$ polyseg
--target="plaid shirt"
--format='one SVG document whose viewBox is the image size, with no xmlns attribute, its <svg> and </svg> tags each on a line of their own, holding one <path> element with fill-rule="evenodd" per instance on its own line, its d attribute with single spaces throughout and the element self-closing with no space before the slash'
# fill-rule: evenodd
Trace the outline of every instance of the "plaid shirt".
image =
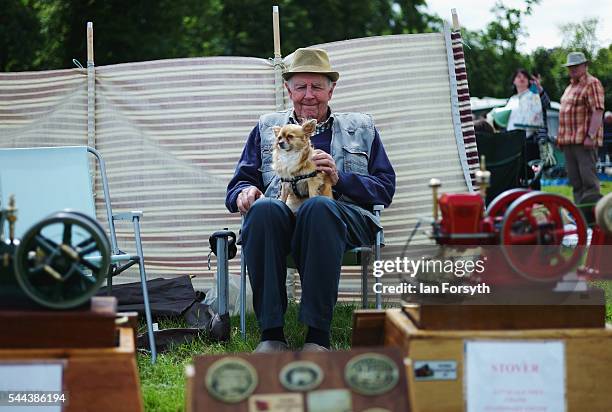
<svg viewBox="0 0 612 412">
<path fill-rule="evenodd" d="M 557 142 L 560 145 L 576 144 L 581 145 L 587 135 L 590 124 L 593 110 L 604 110 L 604 90 L 600 81 L 596 78 L 587 73 L 577 81 L 571 80 L 570 84 L 566 89 L 561 99 L 561 105 L 559 115 L 559 126 Z M 603 130 L 601 126 L 593 138 L 598 146 L 603 146 Z"/>
<path fill-rule="evenodd" d="M 333 116 L 331 113 L 331 109 L 328 108 L 328 116 L 325 121 L 321 123 L 317 123 L 314 134 L 312 135 L 317 135 L 326 131 L 332 127 L 333 121 Z M 289 121 L 294 124 L 301 125 L 301 123 L 298 119 L 294 110 L 290 117 Z"/>
</svg>

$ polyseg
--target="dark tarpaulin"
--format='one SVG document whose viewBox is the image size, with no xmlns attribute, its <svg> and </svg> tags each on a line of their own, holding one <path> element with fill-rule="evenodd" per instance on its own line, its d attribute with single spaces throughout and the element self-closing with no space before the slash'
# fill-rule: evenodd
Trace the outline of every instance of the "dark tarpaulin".
<svg viewBox="0 0 612 412">
<path fill-rule="evenodd" d="M 154 331 L 159 352 L 166 350 L 172 346 L 188 342 L 199 336 L 208 337 L 216 341 L 229 341 L 230 327 L 229 314 L 220 316 L 212 312 L 209 306 L 201 303 L 204 299 L 205 293 L 194 290 L 190 277 L 187 275 L 168 279 L 159 278 L 147 281 L 147 285 L 152 316 L 156 318 L 164 317 L 171 318 L 182 318 L 190 328 L 176 328 Z M 125 284 L 113 285 L 111 294 L 116 297 L 118 302 L 118 312 L 137 312 L 144 317 L 144 304 L 141 283 L 139 282 Z M 145 334 L 138 336 L 137 345 L 140 348 L 148 349 L 148 340 Z M 107 296 L 107 287 L 99 290 L 98 295 Z"/>
<path fill-rule="evenodd" d="M 179 317 L 195 302 L 197 297 L 189 276 L 187 275 L 168 279 L 159 278 L 147 281 L 147 285 L 151 310 L 153 317 Z M 144 305 L 141 282 L 133 282 L 135 283 L 121 284 L 112 286 L 112 295 L 116 297 L 118 301 L 118 312 L 127 312 L 134 311 L 144 316 Z M 107 287 L 99 289 L 98 295 L 107 295 Z"/>
</svg>

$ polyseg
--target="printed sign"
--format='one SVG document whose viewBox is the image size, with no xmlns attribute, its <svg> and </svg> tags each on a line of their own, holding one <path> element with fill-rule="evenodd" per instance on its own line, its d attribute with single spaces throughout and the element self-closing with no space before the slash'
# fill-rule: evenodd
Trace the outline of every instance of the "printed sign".
<svg viewBox="0 0 612 412">
<path fill-rule="evenodd" d="M 503 411 L 524 412 L 530 411 L 549 412 L 566 412 L 565 395 L 565 367 L 564 342 L 558 341 L 465 341 L 464 387 L 466 403 L 468 412 L 485 411 Z"/>
</svg>

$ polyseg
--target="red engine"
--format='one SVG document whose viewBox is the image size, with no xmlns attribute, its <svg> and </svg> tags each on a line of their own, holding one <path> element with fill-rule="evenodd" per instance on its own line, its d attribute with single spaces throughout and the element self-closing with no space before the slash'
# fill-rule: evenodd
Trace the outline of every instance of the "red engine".
<svg viewBox="0 0 612 412">
<path fill-rule="evenodd" d="M 488 259 L 487 267 L 498 283 L 515 283 L 526 280 L 543 282 L 556 281 L 581 264 L 587 244 L 587 224 L 579 209 L 567 198 L 555 194 L 519 189 L 515 189 L 502 193 L 485 210 L 482 194 L 444 194 L 437 198 L 436 190 L 440 183 L 432 180 L 434 191 L 434 212 L 433 237 L 438 244 L 456 247 L 478 246 L 482 248 Z M 589 252 L 586 267 L 578 272 L 592 276 L 612 275 L 612 257 L 602 249 L 612 244 L 612 195 L 608 195 L 599 202 L 597 208 L 598 223 L 593 230 L 592 247 Z M 437 216 L 437 205 L 442 217 Z"/>
<path fill-rule="evenodd" d="M 595 210 L 596 225 L 593 230 L 591 241 L 585 266 L 578 273 L 597 278 L 612 276 L 612 238 L 612 192 L 602 198 L 597 204 Z"/>
</svg>

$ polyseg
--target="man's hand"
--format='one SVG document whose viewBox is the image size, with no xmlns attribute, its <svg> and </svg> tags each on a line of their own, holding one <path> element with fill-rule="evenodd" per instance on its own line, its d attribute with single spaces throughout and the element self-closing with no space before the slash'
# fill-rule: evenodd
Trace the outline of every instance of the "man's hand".
<svg viewBox="0 0 612 412">
<path fill-rule="evenodd" d="M 245 215 L 254 202 L 258 199 L 264 195 L 257 187 L 253 186 L 249 186 L 241 191 L 238 196 L 236 201 L 237 207 L 241 214 Z"/>
<path fill-rule="evenodd" d="M 339 178 L 335 162 L 331 155 L 319 149 L 315 149 L 312 159 L 316 166 L 317 171 L 321 171 L 330 176 L 331 180 L 332 186 L 336 185 L 339 179 Z"/>
<path fill-rule="evenodd" d="M 583 143 L 584 146 L 588 148 L 592 148 L 595 147 L 596 143 L 595 142 L 591 137 L 587 135 L 584 140 Z"/>
</svg>

